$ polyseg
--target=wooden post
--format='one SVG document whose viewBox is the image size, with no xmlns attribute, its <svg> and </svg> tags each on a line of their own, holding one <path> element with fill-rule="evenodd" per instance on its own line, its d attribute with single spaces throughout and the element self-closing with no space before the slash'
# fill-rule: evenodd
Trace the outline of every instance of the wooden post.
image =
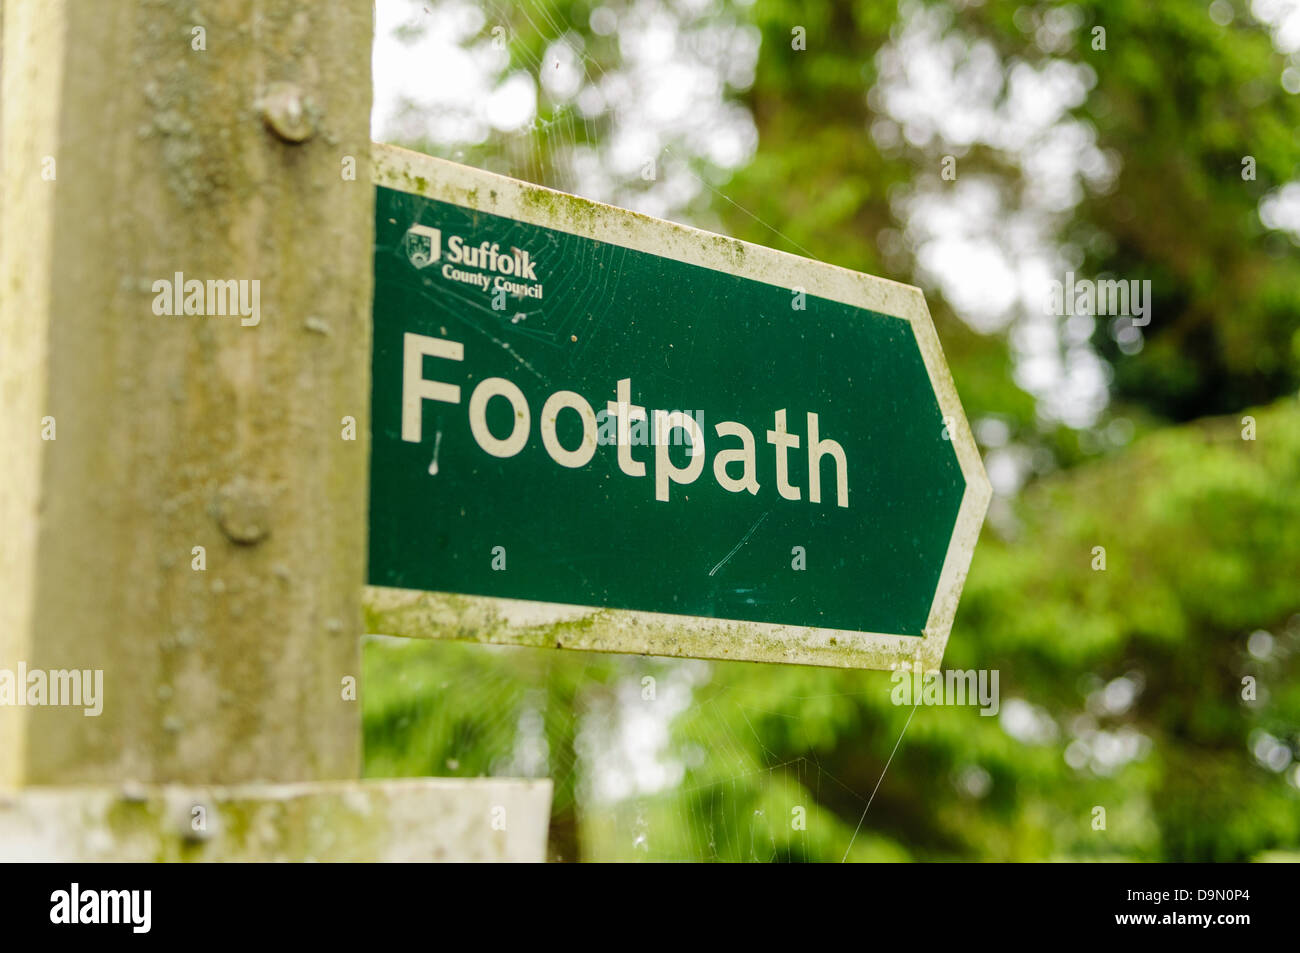
<svg viewBox="0 0 1300 953">
<path fill-rule="evenodd" d="M 55 708 L 21 710 L 25 753 L 7 770 L 17 782 L 298 780 L 355 777 L 359 772 L 359 705 L 342 699 L 341 680 L 359 675 L 360 583 L 364 575 L 372 190 L 368 182 L 371 4 L 332 4 L 314 14 L 299 2 L 165 4 L 70 2 L 8 4 L 5 35 L 5 448 L 18 458 L 18 482 L 5 496 L 5 590 L 3 630 L 31 669 L 103 670 L 105 699 L 102 716 Z M 176 274 L 199 284 L 208 311 L 207 280 L 257 282 L 260 315 L 158 315 L 156 286 L 177 301 Z M 297 95 L 308 139 L 286 142 L 263 119 L 263 109 L 292 109 Z M 363 167 L 354 181 L 339 174 L 345 153 Z M 360 421 L 354 441 L 341 439 L 343 416 Z M 278 83 L 287 103 L 260 106 Z"/>
<path fill-rule="evenodd" d="M 355 779 L 360 767 L 359 643 L 366 546 L 373 189 L 369 172 L 371 2 L 358 0 L 316 6 L 293 0 L 199 0 L 193 3 L 6 0 L 3 15 L 3 267 L 0 271 L 0 441 L 6 460 L 0 508 L 0 670 L 103 672 L 102 714 L 88 718 L 82 707 L 0 706 L 0 787 L 91 784 L 210 785 Z M 0 855 L 6 830 L 48 801 L 31 795 L 0 817 Z M 147 788 L 134 803 L 162 802 Z M 65 843 L 60 857 L 88 853 Z"/>
</svg>

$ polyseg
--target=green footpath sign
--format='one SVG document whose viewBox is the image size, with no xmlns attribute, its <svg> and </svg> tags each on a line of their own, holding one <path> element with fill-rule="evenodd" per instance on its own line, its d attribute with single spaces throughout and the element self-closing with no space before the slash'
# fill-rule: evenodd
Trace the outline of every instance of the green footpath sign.
<svg viewBox="0 0 1300 953">
<path fill-rule="evenodd" d="M 377 147 L 369 570 L 371 631 L 619 651 L 881 667 L 916 658 L 937 666 L 989 496 L 989 487 L 919 290 L 386 147 Z"/>
</svg>

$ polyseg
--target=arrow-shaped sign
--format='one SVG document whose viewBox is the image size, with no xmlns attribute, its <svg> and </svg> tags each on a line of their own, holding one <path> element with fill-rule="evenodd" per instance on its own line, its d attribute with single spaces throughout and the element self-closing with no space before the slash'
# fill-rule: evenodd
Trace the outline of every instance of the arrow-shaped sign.
<svg viewBox="0 0 1300 953">
<path fill-rule="evenodd" d="M 376 212 L 368 623 L 372 632 L 627 652 L 880 668 L 917 660 L 938 667 L 991 491 L 920 290 L 381 145 L 375 151 Z"/>
</svg>

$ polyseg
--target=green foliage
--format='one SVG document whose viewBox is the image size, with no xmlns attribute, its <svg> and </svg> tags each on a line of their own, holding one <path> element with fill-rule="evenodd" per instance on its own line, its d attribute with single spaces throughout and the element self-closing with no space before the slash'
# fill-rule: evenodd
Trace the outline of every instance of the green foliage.
<svg viewBox="0 0 1300 953">
<path fill-rule="evenodd" d="M 1279 233 L 1266 233 L 1255 211 L 1267 192 L 1300 175 L 1300 99 L 1285 92 L 1278 80 L 1286 61 L 1273 50 L 1266 29 L 1240 20 L 1224 28 L 1212 22 L 1201 4 L 1086 4 L 1088 23 L 1105 23 L 1111 42 L 1093 63 L 1099 83 L 1080 111 L 1097 129 L 1100 144 L 1117 152 L 1123 164 L 1113 193 L 1091 197 L 1070 227 L 1073 235 L 1097 235 L 1083 266 L 1088 272 L 1152 278 L 1157 297 L 1144 351 L 1118 362 L 1114 393 L 1121 399 L 1140 403 L 1175 421 L 1229 411 L 1273 399 L 1300 386 L 1292 338 L 1300 327 L 1300 285 L 1295 280 L 1298 261 L 1295 246 Z M 1244 180 L 1242 159 L 1256 159 L 1257 178 Z M 1114 358 L 1114 344 L 1099 330 L 1097 341 Z"/>
<path fill-rule="evenodd" d="M 1295 244 L 1261 225 L 1256 206 L 1266 194 L 1300 175 L 1300 99 L 1280 87 L 1283 59 L 1241 3 L 1228 27 L 1212 22 L 1203 3 L 1113 0 L 1109 2 L 946 5 L 946 31 L 966 45 L 989 42 L 1006 69 L 1056 59 L 1089 66 L 1096 82 L 1072 115 L 1090 126 L 1119 173 L 1106 192 L 1088 192 L 1056 225 L 1055 240 L 1079 252 L 1078 274 L 1151 280 L 1157 297 L 1139 352 L 1123 354 L 1103 319 L 1091 341 L 1112 370 L 1110 416 L 1132 420 L 1138 436 L 1096 460 L 1092 435 L 1040 422 L 1034 400 L 1016 385 L 1007 337 L 974 333 L 939 294 L 927 295 L 968 416 L 1004 419 L 1015 443 L 1050 460 L 1016 499 L 998 498 L 973 563 L 944 662 L 951 669 L 997 669 L 1002 711 L 993 718 L 974 708 L 893 705 L 890 674 L 731 663 L 695 663 L 439 644 L 369 644 L 364 686 L 368 775 L 544 773 L 557 783 L 551 854 L 560 859 L 842 860 L 1050 859 L 1235 860 L 1293 855 L 1300 847 L 1300 792 L 1277 746 L 1300 753 L 1300 295 Z M 935 176 L 947 142 L 880 149 L 871 136 L 877 51 L 899 32 L 903 16 L 891 3 L 765 0 L 719 8 L 751 20 L 763 39 L 753 86 L 735 93 L 758 127 L 758 152 L 696 210 L 738 237 L 860 270 L 908 279 L 910 251 L 884 253 L 900 227 L 890 196 Z M 480 42 L 501 15 L 509 17 L 512 64 L 535 69 L 560 23 L 581 36 L 592 75 L 619 63 L 618 39 L 588 29 L 589 2 L 495 7 Z M 642 761 L 663 766 L 663 777 L 609 788 L 610 774 L 636 775 L 618 756 L 620 732 L 654 714 L 672 730 Z M 537 168 L 527 178 L 564 185 L 542 133 L 473 147 L 462 161 L 506 164 L 513 148 Z M 1012 196 L 1025 186 L 1016 157 L 979 144 L 961 156 L 962 173 L 991 176 Z M 1068 40 L 1045 50 L 1034 39 L 1047 13 L 1069 7 L 1079 23 Z M 575 125 L 570 142 L 600 141 L 609 117 Z M 540 120 L 564 121 L 566 106 L 542 98 Z M 807 51 L 790 49 L 793 25 L 806 27 Z M 1106 50 L 1091 49 L 1091 27 L 1106 27 Z M 1242 439 L 1243 414 L 1256 418 L 1256 440 Z M 657 679 L 657 700 L 640 694 L 645 677 Z M 1242 179 L 1244 156 L 1256 159 L 1256 179 Z M 1243 699 L 1244 678 L 1255 679 L 1257 700 Z M 1097 807 L 1106 809 L 1106 830 L 1093 830 Z M 1094 569 L 1096 547 L 1105 547 L 1105 570 Z"/>
</svg>

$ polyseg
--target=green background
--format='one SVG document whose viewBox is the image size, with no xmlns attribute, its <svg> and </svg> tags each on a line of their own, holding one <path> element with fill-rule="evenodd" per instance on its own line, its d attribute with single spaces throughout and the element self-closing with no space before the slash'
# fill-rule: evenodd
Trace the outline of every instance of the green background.
<svg viewBox="0 0 1300 953">
<path fill-rule="evenodd" d="M 487 60 L 496 27 L 505 26 L 509 61 L 491 60 L 493 82 L 524 71 L 539 89 L 536 123 L 483 137 L 439 135 L 446 109 L 376 137 L 520 179 L 648 210 L 684 164 L 702 185 L 665 217 L 863 272 L 921 285 L 995 490 L 943 659 L 946 669 L 1000 671 L 1001 713 L 987 718 L 971 707 L 894 706 L 890 672 L 641 657 L 418 640 L 369 640 L 363 682 L 367 777 L 547 777 L 555 782 L 548 858 L 570 860 L 1072 860 L 1195 861 L 1300 860 L 1300 233 L 1265 224 L 1261 206 L 1300 176 L 1300 99 L 1281 80 L 1300 65 L 1246 0 L 1079 0 L 1067 3 L 829 0 L 650 4 L 670 19 L 681 52 L 724 33 L 728 52 L 757 30 L 753 69 L 722 95 L 757 131 L 753 155 L 720 169 L 695 135 L 697 110 L 677 124 L 653 180 L 618 166 L 629 124 L 646 127 L 644 97 L 617 102 L 594 118 L 573 108 L 616 76 L 638 76 L 643 2 L 600 0 L 618 19 L 613 33 L 592 29 L 593 0 L 474 1 L 483 25 L 460 45 Z M 1114 322 L 1097 321 L 1086 343 L 1105 364 L 1107 405 L 1094 422 L 1066 424 L 1023 386 L 1019 319 L 991 329 L 921 267 L 925 244 L 907 198 L 915 189 L 958 204 L 969 183 L 990 183 L 1002 198 L 987 241 L 1012 259 L 1026 250 L 1014 227 L 1044 183 L 1035 125 L 1021 123 L 1007 98 L 1014 76 L 1067 66 L 1095 77 L 1044 143 L 1077 143 L 1069 129 L 1085 131 L 1115 161 L 1115 178 L 1081 186 L 1078 203 L 1047 219 L 1049 249 L 1074 252 L 1057 274 L 1151 280 L 1156 300 L 1139 348 L 1120 349 Z M 952 91 L 927 99 L 957 123 L 911 137 L 888 97 L 904 39 L 926 25 L 936 33 L 920 52 L 951 50 L 953 69 L 989 60 L 995 82 L 985 88 L 956 75 Z M 574 98 L 548 92 L 554 42 L 579 37 L 585 88 Z M 459 2 L 410 2 L 407 34 L 433 35 Z M 575 145 L 598 153 L 618 189 L 596 192 L 573 161 Z M 628 740 L 650 718 L 667 733 L 649 755 Z M 986 98 L 1009 122 L 979 123 Z M 940 180 L 945 155 L 957 157 L 957 180 Z M 807 28 L 807 50 L 791 49 L 792 26 Z M 1042 28 L 1064 16 L 1077 24 L 1063 36 Z M 1107 570 L 1093 570 L 1093 547 L 1107 548 Z M 1257 160 L 1257 178 L 1243 179 L 1243 156 Z M 1256 700 L 1242 698 L 1244 677 L 1257 680 Z M 1107 50 L 1092 48 L 1096 27 L 1107 30 Z M 1257 439 L 1243 440 L 1244 416 L 1257 423 Z M 1107 829 L 1094 829 L 1095 807 L 1106 807 Z M 792 827 L 793 808 L 806 809 L 806 829 Z M 643 696 L 647 677 L 659 680 L 656 700 Z M 647 760 L 664 774 L 640 776 Z"/>
<path fill-rule="evenodd" d="M 374 585 L 921 636 L 965 486 L 911 328 L 906 321 L 808 295 L 805 310 L 793 310 L 791 290 L 380 187 L 377 196 L 376 226 L 369 580 Z M 622 377 L 632 378 L 632 402 L 653 409 L 702 411 L 707 453 L 704 471 L 692 485 L 672 485 L 669 503 L 654 500 L 654 446 L 633 447 L 633 458 L 648 463 L 645 477 L 629 477 L 618 468 L 615 446 L 600 446 L 584 468 L 563 468 L 549 457 L 538 434 L 542 404 L 556 390 L 576 390 L 600 413 Z M 494 310 L 490 293 L 441 275 L 452 233 L 474 246 L 485 240 L 529 251 L 545 290 L 543 300 L 507 298 L 505 310 Z M 475 386 L 486 377 L 507 377 L 523 390 L 532 414 L 529 442 L 516 457 L 495 459 L 478 446 L 468 426 L 468 402 Z M 406 331 L 458 341 L 465 345 L 464 362 L 425 358 L 424 377 L 461 386 L 461 404 L 424 401 L 421 443 L 401 441 L 403 335 Z M 731 493 L 718 486 L 712 470 L 714 452 L 739 445 L 738 438 L 717 438 L 714 424 L 736 420 L 754 433 L 759 494 Z M 806 413 L 818 412 L 821 437 L 839 441 L 849 462 L 849 508 L 836 506 L 834 462 L 822 458 L 822 503 L 808 502 Z M 765 441 L 775 410 L 784 408 L 801 447 L 788 451 L 790 482 L 802 490 L 800 501 L 785 500 L 776 492 L 775 449 Z M 443 258 L 422 270 L 411 264 L 402 243 L 413 223 L 442 229 Z M 505 399 L 488 403 L 488 427 L 500 438 L 510 433 L 513 412 Z M 576 412 L 559 415 L 559 441 L 571 449 L 582 439 Z M 807 570 L 791 568 L 796 545 L 806 550 Z M 506 549 L 506 570 L 493 570 L 493 549 Z M 686 446 L 670 451 L 677 466 L 686 465 Z M 752 529 L 749 540 L 710 574 Z M 438 443 L 438 472 L 428 473 Z"/>
</svg>

